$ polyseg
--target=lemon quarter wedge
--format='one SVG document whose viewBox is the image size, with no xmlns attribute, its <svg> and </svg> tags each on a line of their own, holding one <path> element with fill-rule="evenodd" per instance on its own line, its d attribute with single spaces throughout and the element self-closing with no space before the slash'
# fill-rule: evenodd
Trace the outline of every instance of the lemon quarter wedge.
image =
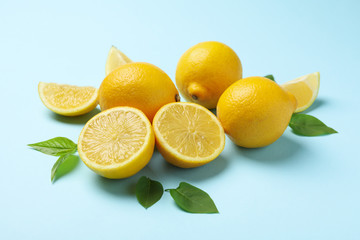
<svg viewBox="0 0 360 240">
<path fill-rule="evenodd" d="M 51 83 L 40 82 L 38 85 L 38 90 L 40 98 L 43 103 L 47 108 L 56 113 L 61 115 L 68 116 L 76 116 L 84 114 L 89 112 L 97 106 L 98 102 L 98 89 L 91 87 L 82 87 L 70 85 L 63 84 Z"/>
<path fill-rule="evenodd" d="M 114 70 L 120 66 L 124 65 L 125 64 L 133 62 L 123 53 L 114 46 L 112 46 L 108 54 L 108 55 L 105 67 L 105 72 L 106 76 Z"/>
<path fill-rule="evenodd" d="M 299 77 L 293 80 L 287 82 L 281 85 L 283 88 L 294 95 L 297 101 L 298 105 L 296 111 L 295 109 L 295 113 L 303 111 L 309 108 L 313 103 L 317 97 L 319 91 L 320 83 L 320 74 L 319 72 L 315 72 L 313 73 Z"/>
</svg>

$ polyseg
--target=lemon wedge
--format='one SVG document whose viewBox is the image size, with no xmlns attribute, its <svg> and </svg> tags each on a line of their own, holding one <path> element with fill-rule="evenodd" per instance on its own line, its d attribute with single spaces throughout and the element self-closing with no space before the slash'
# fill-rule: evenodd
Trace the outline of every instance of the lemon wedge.
<svg viewBox="0 0 360 240">
<path fill-rule="evenodd" d="M 107 178 L 116 179 L 129 177 L 135 174 L 143 168 L 151 159 L 154 149 L 155 140 L 153 130 L 150 122 L 144 113 L 137 109 L 129 107 L 115 107 L 98 114 L 88 121 L 82 130 L 78 142 L 78 153 L 83 162 L 92 170 L 96 173 Z"/>
<path fill-rule="evenodd" d="M 315 72 L 313 73 L 299 77 L 293 80 L 287 82 L 281 85 L 283 88 L 294 95 L 296 99 L 298 104 L 295 113 L 297 112 L 301 112 L 309 108 L 313 103 L 317 97 L 319 91 L 320 83 L 320 74 L 319 72 Z"/>
<path fill-rule="evenodd" d="M 106 76 L 114 70 L 120 66 L 124 65 L 125 64 L 133 62 L 123 53 L 114 46 L 112 46 L 108 54 L 108 55 L 105 67 L 105 72 Z"/>
<path fill-rule="evenodd" d="M 177 102 L 164 105 L 156 114 L 153 121 L 153 126 L 158 150 L 168 162 L 178 167 L 187 168 L 197 167 L 208 163 L 216 158 L 223 151 L 225 143 L 225 136 L 224 131 L 219 121 L 214 114 L 204 107 L 194 103 Z"/>
<path fill-rule="evenodd" d="M 98 89 L 91 87 L 80 87 L 71 85 L 52 83 L 39 82 L 38 86 L 38 90 L 40 98 L 43 103 L 47 108 L 56 113 L 61 115 L 68 116 L 76 116 L 84 114 L 89 112 L 94 109 L 97 105 L 98 95 Z"/>
</svg>

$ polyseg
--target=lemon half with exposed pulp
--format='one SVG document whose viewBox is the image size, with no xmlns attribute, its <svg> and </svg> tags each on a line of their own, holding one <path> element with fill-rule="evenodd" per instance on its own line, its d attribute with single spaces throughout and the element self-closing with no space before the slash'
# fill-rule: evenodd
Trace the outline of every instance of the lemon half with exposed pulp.
<svg viewBox="0 0 360 240">
<path fill-rule="evenodd" d="M 315 72 L 295 79 L 287 82 L 281 85 L 284 89 L 293 94 L 297 100 L 298 106 L 295 112 L 299 112 L 303 111 L 307 109 L 312 105 L 316 98 L 318 94 L 320 85 L 320 74 L 319 72 Z"/>
<path fill-rule="evenodd" d="M 218 157 L 224 148 L 225 142 L 225 137 L 224 130 L 214 114 L 204 107 L 194 103 L 189 103 L 180 102 L 176 103 L 170 103 L 162 107 L 156 114 L 153 121 L 153 126 L 158 150 L 167 161 L 172 164 L 179 167 L 188 168 L 200 166 L 208 163 Z"/>
<path fill-rule="evenodd" d="M 143 112 L 137 109 L 129 107 L 115 107 L 98 114 L 88 121 L 81 132 L 78 142 L 78 149 L 79 155 L 83 162 L 92 170 L 96 173 L 107 178 L 113 179 L 130 177 L 142 169 L 151 159 L 154 149 L 155 140 L 153 130 L 150 122 Z"/>
<path fill-rule="evenodd" d="M 84 114 L 89 112 L 94 109 L 97 105 L 98 95 L 98 89 L 91 87 L 82 87 L 70 85 L 53 83 L 48 83 L 40 82 L 38 85 L 38 90 L 40 98 L 43 103 L 47 108 L 56 113 L 61 115 L 68 116 L 76 116 Z"/>
</svg>

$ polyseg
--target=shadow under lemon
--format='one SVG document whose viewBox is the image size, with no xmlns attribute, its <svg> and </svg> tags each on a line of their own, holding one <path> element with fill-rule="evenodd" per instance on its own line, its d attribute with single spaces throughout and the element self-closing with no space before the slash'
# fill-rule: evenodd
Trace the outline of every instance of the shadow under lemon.
<svg viewBox="0 0 360 240">
<path fill-rule="evenodd" d="M 95 177 L 94 181 L 97 186 L 103 190 L 113 195 L 133 197 L 135 196 L 136 184 L 141 176 L 145 176 L 158 181 L 159 179 L 160 172 L 153 169 L 159 167 L 153 165 L 156 164 L 160 154 L 157 151 L 155 147 L 154 153 L 150 161 L 144 168 L 134 175 L 130 177 L 122 179 L 110 179 L 103 177 L 99 175 L 94 175 Z"/>
<path fill-rule="evenodd" d="M 183 179 L 180 181 L 188 181 L 191 183 L 199 182 L 217 176 L 229 166 L 230 159 L 220 154 L 216 159 L 209 163 L 199 167 L 186 169 L 174 166 L 167 162 L 155 148 L 154 154 L 148 165 L 135 175 L 124 179 L 108 179 L 94 174 L 94 181 L 97 186 L 106 192 L 115 196 L 124 197 L 124 196 L 133 198 L 135 195 L 136 183 L 141 176 L 147 176 L 154 180 L 162 182 L 166 187 L 166 182 L 163 182 L 162 179 L 169 179 L 178 178 Z M 290 163 L 294 160 L 298 161 L 298 159 L 293 157 L 295 155 L 302 149 L 301 145 L 292 139 L 285 135 L 284 135 L 271 145 L 262 148 L 250 149 L 239 147 L 228 140 L 228 144 L 232 144 L 235 150 L 234 152 L 237 156 L 232 159 L 234 161 L 242 160 L 247 158 L 262 163 L 272 165 Z"/>
<path fill-rule="evenodd" d="M 228 139 L 227 140 L 227 144 L 231 144 L 234 150 L 233 153 L 237 156 L 231 156 L 231 160 L 227 155 L 221 154 L 211 162 L 200 167 L 184 169 L 172 165 L 165 160 L 155 147 L 152 158 L 146 167 L 133 176 L 123 179 L 108 179 L 94 174 L 94 181 L 97 186 L 103 190 L 113 195 L 121 196 L 134 197 L 135 195 L 136 183 L 141 176 L 146 176 L 154 180 L 159 181 L 166 185 L 166 182 L 162 182 L 162 179 L 170 179 L 179 178 L 192 183 L 202 181 L 217 176 L 229 166 L 230 160 L 235 161 L 246 159 L 251 159 L 266 164 L 276 164 L 289 163 L 298 158 L 292 158 L 303 148 L 300 144 L 287 136 L 284 133 L 279 139 L 270 145 L 262 148 L 249 149 L 237 146 Z"/>
<path fill-rule="evenodd" d="M 169 175 L 174 175 L 181 178 L 182 179 L 192 182 L 198 182 L 207 179 L 212 178 L 219 174 L 225 170 L 229 164 L 228 159 L 227 159 L 220 154 L 218 157 L 211 162 L 202 166 L 194 168 L 180 168 L 173 165 L 167 162 L 163 159 L 162 163 L 164 170 L 165 173 Z"/>
<path fill-rule="evenodd" d="M 99 175 L 94 175 L 94 179 L 95 185 L 96 185 L 104 191 L 116 196 L 125 196 L 132 197 L 132 199 L 135 195 L 136 181 L 137 183 L 138 178 L 134 178 L 134 176 L 128 178 L 122 179 L 110 179 L 103 177 Z"/>
<path fill-rule="evenodd" d="M 63 116 L 50 111 L 49 112 L 50 117 L 55 120 L 60 122 L 72 124 L 76 124 L 83 125 L 88 121 L 94 116 L 101 112 L 99 108 L 97 107 L 88 113 L 83 115 L 70 117 L 71 116 Z"/>
<path fill-rule="evenodd" d="M 324 103 L 325 105 L 327 101 L 323 100 L 325 99 L 317 98 L 319 99 L 316 99 L 312 105 L 307 109 L 302 112 L 299 113 L 302 113 L 306 114 L 308 113 L 324 105 Z"/>
<path fill-rule="evenodd" d="M 240 147 L 234 144 L 235 148 L 235 152 L 239 154 L 239 156 L 244 156 L 249 159 L 264 163 L 265 164 L 280 164 L 291 161 L 295 159 L 296 160 L 293 156 L 297 154 L 302 148 L 300 144 L 287 136 L 284 133 L 278 140 L 271 144 L 267 146 L 260 148 L 252 148 L 254 149 Z"/>
<path fill-rule="evenodd" d="M 136 174 L 128 178 L 122 179 L 108 179 L 98 175 L 94 175 L 94 181 L 97 186 L 103 190 L 113 195 L 133 197 L 135 196 L 136 183 L 141 176 L 145 176 L 157 181 L 160 181 L 164 186 L 167 184 L 160 179 L 166 179 L 179 178 L 184 179 L 181 181 L 186 181 L 195 182 L 205 180 L 205 179 L 214 177 L 224 170 L 228 165 L 228 160 L 221 155 L 211 162 L 205 165 L 195 168 L 191 168 L 187 169 L 181 168 L 174 166 L 167 162 L 155 148 L 153 156 L 148 165 Z"/>
</svg>

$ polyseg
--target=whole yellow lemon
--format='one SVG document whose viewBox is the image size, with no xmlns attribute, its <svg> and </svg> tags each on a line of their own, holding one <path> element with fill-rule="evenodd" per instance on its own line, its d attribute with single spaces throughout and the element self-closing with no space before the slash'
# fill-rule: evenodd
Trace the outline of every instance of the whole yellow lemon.
<svg viewBox="0 0 360 240">
<path fill-rule="evenodd" d="M 103 81 L 99 89 L 99 103 L 101 110 L 105 110 L 111 108 L 119 106 L 127 106 L 136 108 L 142 110 L 151 122 L 155 114 L 163 105 L 180 100 L 178 92 L 175 85 L 166 73 L 156 66 L 149 63 L 135 62 L 123 65 L 111 72 Z"/>
<path fill-rule="evenodd" d="M 176 71 L 176 84 L 182 96 L 188 101 L 197 103 L 209 109 L 215 108 L 219 98 L 226 88 L 236 81 L 242 78 L 242 67 L 240 59 L 232 49 L 223 43 L 212 41 L 208 41 L 197 44 L 186 51 L 181 57 L 178 63 Z"/>
<path fill-rule="evenodd" d="M 254 148 L 266 146 L 274 142 L 282 135 L 289 123 L 291 117 L 297 106 L 296 98 L 291 93 L 287 92 L 275 82 L 263 77 L 248 77 L 231 85 L 220 97 L 217 107 L 217 115 L 225 131 L 231 140 L 236 144 L 242 147 L 250 148 Z"/>
</svg>

